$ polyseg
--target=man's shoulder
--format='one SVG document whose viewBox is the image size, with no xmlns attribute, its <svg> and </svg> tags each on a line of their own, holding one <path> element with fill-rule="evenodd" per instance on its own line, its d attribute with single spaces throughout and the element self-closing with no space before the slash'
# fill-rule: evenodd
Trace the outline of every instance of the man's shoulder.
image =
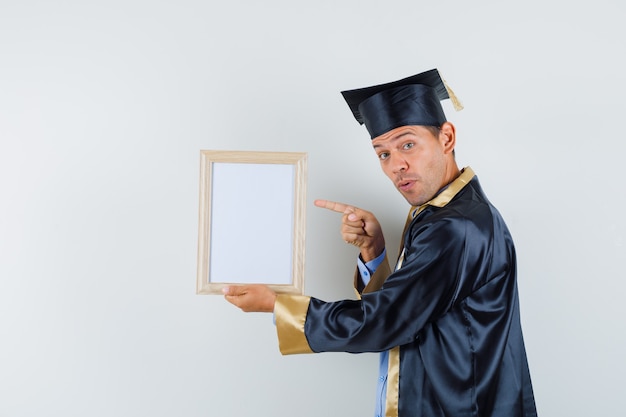
<svg viewBox="0 0 626 417">
<path fill-rule="evenodd" d="M 452 233 L 458 233 L 470 224 L 480 228 L 486 227 L 494 221 L 494 217 L 499 216 L 497 211 L 486 197 L 476 177 L 475 177 L 445 205 L 441 207 L 431 206 L 424 210 L 416 221 L 413 226 L 423 225 L 430 229 L 437 229 L 444 233 L 447 230 Z"/>
</svg>

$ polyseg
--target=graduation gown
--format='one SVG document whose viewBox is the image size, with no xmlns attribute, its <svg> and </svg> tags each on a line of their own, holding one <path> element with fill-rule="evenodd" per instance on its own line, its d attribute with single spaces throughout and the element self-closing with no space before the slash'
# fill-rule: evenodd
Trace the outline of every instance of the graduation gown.
<svg viewBox="0 0 626 417">
<path fill-rule="evenodd" d="M 336 351 L 355 353 L 389 351 L 389 370 L 387 386 L 386 416 L 411 417 L 477 417 L 526 417 L 537 416 L 521 328 L 516 273 L 516 258 L 512 238 L 501 216 L 487 199 L 471 169 L 467 167 L 461 175 L 436 197 L 418 208 L 404 235 L 404 246 L 398 268 L 385 279 L 377 272 L 359 299 L 327 302 L 307 296 L 279 295 L 275 307 L 276 324 L 281 352 L 285 354 Z"/>
</svg>

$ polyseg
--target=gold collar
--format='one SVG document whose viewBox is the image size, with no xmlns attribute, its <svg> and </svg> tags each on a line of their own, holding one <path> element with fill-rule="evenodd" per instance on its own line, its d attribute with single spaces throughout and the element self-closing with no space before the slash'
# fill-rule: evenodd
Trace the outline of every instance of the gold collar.
<svg viewBox="0 0 626 417">
<path fill-rule="evenodd" d="M 419 206 L 414 206 L 410 209 L 414 217 L 422 211 L 428 206 L 443 207 L 449 203 L 455 195 L 463 189 L 472 179 L 475 175 L 474 171 L 468 166 L 463 169 L 461 174 L 454 181 L 450 183 L 448 187 L 432 199 Z"/>
</svg>

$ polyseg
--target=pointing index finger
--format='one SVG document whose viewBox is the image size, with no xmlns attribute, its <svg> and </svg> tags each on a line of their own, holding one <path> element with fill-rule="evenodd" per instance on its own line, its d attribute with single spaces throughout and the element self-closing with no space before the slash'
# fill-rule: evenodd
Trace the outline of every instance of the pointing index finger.
<svg viewBox="0 0 626 417">
<path fill-rule="evenodd" d="M 331 210 L 340 213 L 346 213 L 346 211 L 352 211 L 355 209 L 351 206 L 347 205 L 343 203 L 326 200 L 318 200 L 320 199 L 314 201 L 315 206 Z"/>
</svg>

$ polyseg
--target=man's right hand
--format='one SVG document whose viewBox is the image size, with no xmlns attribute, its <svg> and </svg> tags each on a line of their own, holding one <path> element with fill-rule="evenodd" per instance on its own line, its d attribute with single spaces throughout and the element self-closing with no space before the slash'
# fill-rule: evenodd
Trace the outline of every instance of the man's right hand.
<svg viewBox="0 0 626 417">
<path fill-rule="evenodd" d="M 342 203 L 319 199 L 314 202 L 315 206 L 328 209 L 335 212 L 343 213 L 341 231 L 342 238 L 345 242 L 358 247 L 361 253 L 361 257 L 364 262 L 368 262 L 379 256 L 383 251 L 385 247 L 385 242 L 381 227 L 377 219 L 371 212 L 364 210 Z"/>
</svg>

